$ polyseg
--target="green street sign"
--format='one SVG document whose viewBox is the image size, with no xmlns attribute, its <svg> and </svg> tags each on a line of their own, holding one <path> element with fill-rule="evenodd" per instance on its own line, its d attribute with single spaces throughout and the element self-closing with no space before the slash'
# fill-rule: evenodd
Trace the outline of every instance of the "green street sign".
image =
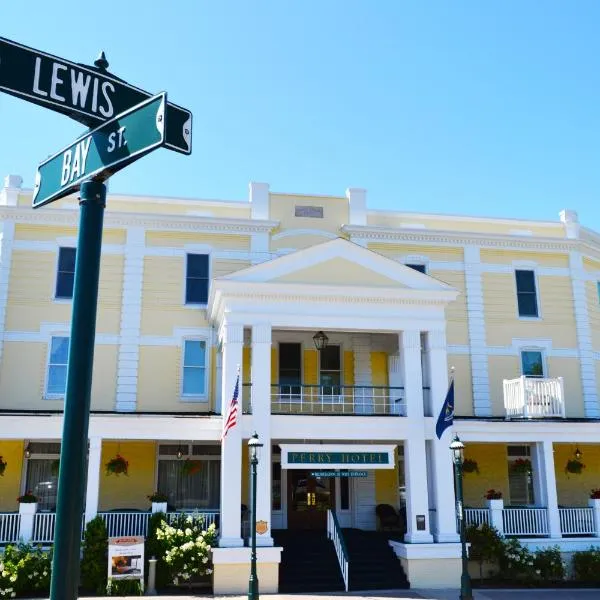
<svg viewBox="0 0 600 600">
<path fill-rule="evenodd" d="M 0 91 L 22 98 L 38 105 L 64 114 L 91 128 L 96 127 L 151 97 L 149 93 L 131 85 L 104 70 L 79 64 L 48 54 L 0 37 Z M 168 124 L 165 147 L 184 154 L 192 154 L 192 115 L 190 111 L 168 102 L 166 116 Z"/>
<path fill-rule="evenodd" d="M 82 182 L 86 180 L 104 181 L 112 174 L 164 144 L 166 123 L 166 93 L 161 93 L 122 113 L 94 130 L 87 133 L 65 148 L 41 163 L 38 168 L 34 187 L 32 207 L 37 208 L 66 196 L 78 190 Z"/>
</svg>

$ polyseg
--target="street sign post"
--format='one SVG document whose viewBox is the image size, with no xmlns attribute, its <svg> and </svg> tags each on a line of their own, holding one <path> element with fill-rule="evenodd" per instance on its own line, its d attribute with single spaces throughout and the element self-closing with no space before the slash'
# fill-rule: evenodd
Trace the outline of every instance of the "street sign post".
<svg viewBox="0 0 600 600">
<path fill-rule="evenodd" d="M 152 94 L 131 85 L 103 69 L 78 64 L 34 49 L 0 37 L 0 91 L 10 94 L 66 115 L 91 128 L 95 127 L 149 98 Z M 166 133 L 165 147 L 184 154 L 192 154 L 192 115 L 190 111 L 169 102 L 167 106 L 166 117 L 169 124 Z"/>
<path fill-rule="evenodd" d="M 166 93 L 162 93 L 141 103 L 85 134 L 67 147 L 50 157 L 39 165 L 35 181 L 32 204 L 34 209 L 68 195 L 78 190 L 82 182 L 87 180 L 104 181 L 112 174 L 164 144 L 166 124 Z"/>
</svg>

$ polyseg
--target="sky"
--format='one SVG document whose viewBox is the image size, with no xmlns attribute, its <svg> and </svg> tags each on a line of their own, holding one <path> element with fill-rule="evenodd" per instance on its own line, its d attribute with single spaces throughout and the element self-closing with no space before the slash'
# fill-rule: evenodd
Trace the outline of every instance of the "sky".
<svg viewBox="0 0 600 600">
<path fill-rule="evenodd" d="M 270 182 L 271 191 L 342 196 L 347 187 L 366 187 L 369 208 L 408 211 L 555 220 L 563 207 L 577 210 L 584 225 L 600 231 L 600 3 L 595 0 L 375 0 L 171 0 L 106 0 L 99 2 L 30 0 L 23 2 L 0 1 L 0 36 L 70 60 L 91 65 L 101 49 L 105 50 L 112 73 L 152 93 L 167 91 L 170 100 L 193 111 L 193 153 L 189 157 L 161 148 L 110 178 L 110 192 L 245 201 L 249 181 Z M 81 135 L 84 127 L 67 117 L 0 92 L 0 175 L 21 174 L 27 187 L 33 186 L 37 164 Z"/>
</svg>

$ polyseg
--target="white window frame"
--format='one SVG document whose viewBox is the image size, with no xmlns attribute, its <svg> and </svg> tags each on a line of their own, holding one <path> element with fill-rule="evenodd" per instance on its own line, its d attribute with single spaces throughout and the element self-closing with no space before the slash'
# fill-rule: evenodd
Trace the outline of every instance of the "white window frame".
<svg viewBox="0 0 600 600">
<path fill-rule="evenodd" d="M 343 388 L 344 384 L 344 352 L 343 343 L 329 340 L 328 346 L 336 346 L 339 348 L 340 368 L 339 372 L 340 374 L 340 388 Z M 330 396 L 326 398 L 322 397 L 321 402 L 322 405 L 329 405 L 344 404 L 344 396 L 343 391 L 339 396 Z M 318 382 L 319 387 L 323 387 L 320 382 L 321 368 L 321 354 L 318 350 L 317 370 Z"/>
<path fill-rule="evenodd" d="M 543 379 L 548 377 L 548 371 L 546 357 L 546 349 L 542 347 L 536 346 L 524 346 L 519 348 L 519 355 L 520 371 L 521 375 L 533 378 L 534 379 Z M 543 372 L 541 377 L 526 375 L 523 371 L 523 358 L 522 356 L 523 352 L 538 352 L 541 356 L 542 366 Z"/>
<path fill-rule="evenodd" d="M 201 308 L 207 308 L 208 302 L 208 296 L 210 292 L 210 288 L 212 277 L 212 258 L 211 250 L 207 248 L 190 248 L 186 247 L 183 257 L 184 257 L 184 276 L 183 295 L 182 302 L 184 306 L 196 309 Z M 196 302 L 186 302 L 187 288 L 187 275 L 188 255 L 206 255 L 208 262 L 208 276 L 207 301 L 206 303 Z"/>
<path fill-rule="evenodd" d="M 515 504 L 514 506 L 519 506 L 534 507 L 538 506 L 536 495 L 536 487 L 533 478 L 533 472 L 535 467 L 534 462 L 534 453 L 530 444 L 526 443 L 516 443 L 512 444 L 507 444 L 506 451 L 507 469 L 510 470 L 510 462 L 519 459 L 527 459 L 531 462 L 532 468 L 532 479 L 531 483 L 532 491 L 532 498 L 533 502 L 530 502 L 523 505 L 519 505 Z M 508 456 L 508 448 L 512 446 L 525 446 L 529 449 L 529 453 L 521 454 L 517 456 Z M 510 472 L 507 479 L 509 495 L 509 506 L 513 505 L 512 502 L 510 486 Z M 529 482 L 527 482 L 528 494 L 529 492 Z"/>
<path fill-rule="evenodd" d="M 518 320 L 527 321 L 538 321 L 542 320 L 539 278 L 536 265 L 528 262 L 524 263 L 515 262 L 513 264 L 513 285 L 515 296 L 516 315 Z M 537 316 L 522 316 L 519 314 L 518 291 L 516 277 L 516 270 L 529 271 L 533 272 L 533 274 L 535 289 Z"/>
<path fill-rule="evenodd" d="M 208 338 L 200 336 L 188 336 L 182 338 L 181 345 L 180 387 L 180 401 L 185 402 L 189 402 L 208 403 L 209 393 L 209 381 L 210 355 L 211 347 Z M 185 356 L 185 346 L 186 342 L 203 342 L 205 346 L 204 384 L 204 394 L 184 394 Z"/>
<path fill-rule="evenodd" d="M 52 298 L 55 303 L 72 303 L 73 295 L 69 298 L 63 297 L 59 297 L 56 295 L 57 289 L 59 268 L 60 250 L 63 248 L 69 248 L 73 249 L 77 252 L 76 244 L 66 243 L 60 243 L 57 247 L 55 262 L 54 277 L 52 294 Z M 73 293 L 74 291 L 74 284 L 73 286 Z"/>
<path fill-rule="evenodd" d="M 62 393 L 50 393 L 48 390 L 50 362 L 51 358 L 52 340 L 55 338 L 65 338 L 69 340 L 69 352 L 70 350 L 70 337 L 69 333 L 61 332 L 52 332 L 49 336 L 47 344 L 47 353 L 44 388 L 44 400 L 64 400 L 66 393 L 66 381 L 65 384 L 65 391 Z"/>
</svg>

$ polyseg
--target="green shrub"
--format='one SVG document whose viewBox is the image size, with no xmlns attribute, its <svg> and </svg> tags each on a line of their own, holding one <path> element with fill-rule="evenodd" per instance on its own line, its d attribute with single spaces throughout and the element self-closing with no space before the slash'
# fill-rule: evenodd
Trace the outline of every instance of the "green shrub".
<svg viewBox="0 0 600 600">
<path fill-rule="evenodd" d="M 99 594 L 103 594 L 106 588 L 107 580 L 108 542 L 106 525 L 103 519 L 98 515 L 86 525 L 82 546 L 83 550 L 81 565 L 81 585 L 83 589 Z"/>
<path fill-rule="evenodd" d="M 598 583 L 600 579 L 600 548 L 592 546 L 589 550 L 576 552 L 573 555 L 572 563 L 574 578 L 580 581 Z"/>
<path fill-rule="evenodd" d="M 0 562 L 0 596 L 9 598 L 20 597 L 25 597 L 49 592 L 51 569 L 51 553 L 42 550 L 40 546 L 34 547 L 23 543 L 16 546 L 7 546 Z"/>
<path fill-rule="evenodd" d="M 469 559 L 479 562 L 480 574 L 480 579 L 483 579 L 483 564 L 486 562 L 497 562 L 503 554 L 504 550 L 504 543 L 502 538 L 496 529 L 484 522 L 483 524 L 470 526 L 466 532 L 466 537 L 467 541 L 470 545 L 469 550 Z"/>
<path fill-rule="evenodd" d="M 132 580 L 124 579 L 122 580 L 109 580 L 106 587 L 106 596 L 143 596 L 143 589 L 140 580 Z"/>
<path fill-rule="evenodd" d="M 562 559 L 559 546 L 555 546 L 542 550 L 536 550 L 534 557 L 534 566 L 536 575 L 543 580 L 548 581 L 556 581 L 563 580 L 566 574 L 565 570 L 566 564 Z"/>
<path fill-rule="evenodd" d="M 523 580 L 528 581 L 536 578 L 534 555 L 516 539 L 512 538 L 504 542 L 504 552 L 500 559 L 500 565 L 503 579 L 514 580 Z"/>
<path fill-rule="evenodd" d="M 154 556 L 157 560 L 156 567 L 156 589 L 162 589 L 171 583 L 171 579 L 168 566 L 164 560 L 167 549 L 167 547 L 163 539 L 158 539 L 156 535 L 156 531 L 160 526 L 161 522 L 166 519 L 165 513 L 155 513 L 150 516 L 148 527 L 148 531 L 145 546 L 145 573 L 148 574 L 148 560 Z"/>
</svg>

